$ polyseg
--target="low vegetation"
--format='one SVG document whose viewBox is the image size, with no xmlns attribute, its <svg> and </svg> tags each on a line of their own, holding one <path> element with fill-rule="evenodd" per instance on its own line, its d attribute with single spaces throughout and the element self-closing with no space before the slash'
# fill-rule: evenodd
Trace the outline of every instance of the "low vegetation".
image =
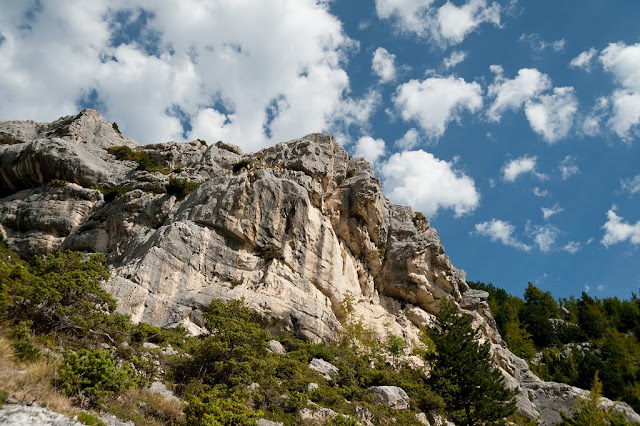
<svg viewBox="0 0 640 426">
<path fill-rule="evenodd" d="M 138 165 L 138 170 L 144 170 L 150 172 L 159 172 L 165 174 L 169 174 L 172 170 L 164 166 L 150 156 L 148 152 L 141 148 L 133 149 L 124 145 L 122 146 L 116 146 L 107 148 L 107 152 L 115 156 L 117 160 L 124 161 L 135 161 Z"/>
<path fill-rule="evenodd" d="M 173 177 L 171 177 L 166 187 L 167 194 L 171 195 L 175 195 L 178 200 L 181 200 L 194 191 L 200 184 L 199 182 L 185 180 Z"/>
</svg>

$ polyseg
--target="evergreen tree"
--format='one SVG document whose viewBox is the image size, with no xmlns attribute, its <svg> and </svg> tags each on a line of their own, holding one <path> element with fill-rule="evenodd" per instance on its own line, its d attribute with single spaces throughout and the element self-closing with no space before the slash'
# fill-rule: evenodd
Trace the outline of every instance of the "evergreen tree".
<svg viewBox="0 0 640 426">
<path fill-rule="evenodd" d="M 436 346 L 436 353 L 428 357 L 433 363 L 430 380 L 434 388 L 439 390 L 446 403 L 445 412 L 456 424 L 465 425 L 490 424 L 498 422 L 515 411 L 514 392 L 506 388 L 504 378 L 492 362 L 489 343 L 480 344 L 477 340 L 477 332 L 473 329 L 469 318 L 460 314 L 456 306 L 444 300 L 437 315 L 435 326 L 427 333 Z"/>
<path fill-rule="evenodd" d="M 556 342 L 556 337 L 549 319 L 557 317 L 558 306 L 550 292 L 545 292 L 537 288 L 533 284 L 529 283 L 527 288 L 524 293 L 525 304 L 519 313 L 520 321 L 527 326 L 527 330 L 532 336 L 534 343 L 541 348 L 547 347 Z"/>
</svg>

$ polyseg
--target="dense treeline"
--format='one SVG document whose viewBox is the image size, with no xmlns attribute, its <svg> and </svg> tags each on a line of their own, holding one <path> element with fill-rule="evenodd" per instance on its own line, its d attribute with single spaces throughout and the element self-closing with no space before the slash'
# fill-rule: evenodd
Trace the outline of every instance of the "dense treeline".
<svg viewBox="0 0 640 426">
<path fill-rule="evenodd" d="M 563 382 L 586 389 L 591 389 L 597 374 L 601 380 L 603 395 L 614 400 L 622 400 L 630 404 L 636 411 L 640 411 L 640 344 L 637 337 L 640 332 L 640 300 L 634 293 L 629 300 L 621 300 L 616 297 L 594 298 L 583 292 L 580 298 L 573 297 L 557 300 L 548 292 L 543 291 L 529 282 L 522 299 L 493 285 L 479 282 L 470 282 L 471 287 L 487 291 L 490 295 L 488 302 L 500 332 L 511 351 L 528 361 L 531 368 L 541 379 Z"/>
</svg>

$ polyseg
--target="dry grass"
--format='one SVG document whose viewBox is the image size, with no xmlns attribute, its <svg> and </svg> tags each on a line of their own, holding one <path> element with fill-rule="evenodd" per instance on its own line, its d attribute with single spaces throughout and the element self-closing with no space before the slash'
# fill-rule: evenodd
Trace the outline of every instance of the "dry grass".
<svg viewBox="0 0 640 426">
<path fill-rule="evenodd" d="M 28 364 L 24 364 L 16 361 L 14 350 L 9 339 L 0 334 L 0 390 L 6 391 L 7 395 L 27 404 L 35 402 L 54 411 L 72 417 L 74 413 L 70 399 L 59 390 L 54 387 L 52 383 L 56 376 L 58 362 L 50 359 L 44 359 Z"/>
<path fill-rule="evenodd" d="M 105 406 L 106 410 L 120 419 L 126 421 L 132 421 L 137 425 L 142 425 L 157 426 L 169 424 L 185 424 L 185 419 L 183 411 L 184 403 L 180 401 L 168 400 L 162 396 L 147 389 L 135 388 L 130 388 L 117 397 L 112 398 Z"/>
</svg>

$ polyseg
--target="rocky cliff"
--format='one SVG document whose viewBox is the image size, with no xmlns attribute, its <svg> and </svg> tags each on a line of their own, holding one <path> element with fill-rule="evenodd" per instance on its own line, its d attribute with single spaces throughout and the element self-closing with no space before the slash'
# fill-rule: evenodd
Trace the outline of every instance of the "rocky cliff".
<svg viewBox="0 0 640 426">
<path fill-rule="evenodd" d="M 410 207 L 395 205 L 385 198 L 370 164 L 361 158 L 353 158 L 328 135 L 313 134 L 248 155 L 236 147 L 219 141 L 209 146 L 201 140 L 184 143 L 171 142 L 141 146 L 121 134 L 93 109 L 49 123 L 0 121 L 0 233 L 11 248 L 26 256 L 64 249 L 106 253 L 113 277 L 104 285 L 119 301 L 119 309 L 136 320 L 169 327 L 181 324 L 193 333 L 202 332 L 201 310 L 212 298 L 243 299 L 273 331 L 288 330 L 312 340 L 331 339 L 339 332 L 344 316 L 343 304 L 347 298 L 364 322 L 383 336 L 388 330 L 409 340 L 417 339 L 420 325 L 428 324 L 443 297 L 459 305 L 492 344 L 496 364 L 503 370 L 511 386 L 520 390 L 517 403 L 522 413 L 544 424 L 552 424 L 586 392 L 566 385 L 543 382 L 530 372 L 525 362 L 510 353 L 498 333 L 486 302 L 487 293 L 469 289 L 464 272 L 455 268 L 446 255 L 436 231 L 422 215 L 414 213 Z M 622 402 L 615 405 L 633 421 L 640 422 L 640 417 Z M 122 157 L 122 145 L 134 149 L 138 157 Z"/>
</svg>

